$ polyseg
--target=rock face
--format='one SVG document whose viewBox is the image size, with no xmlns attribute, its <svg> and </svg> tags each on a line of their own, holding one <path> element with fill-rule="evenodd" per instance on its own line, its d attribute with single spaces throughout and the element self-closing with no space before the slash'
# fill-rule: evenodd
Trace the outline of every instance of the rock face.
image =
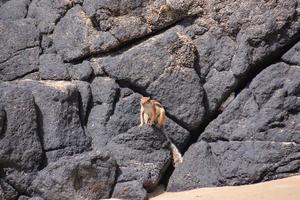
<svg viewBox="0 0 300 200">
<path fill-rule="evenodd" d="M 0 69 L 0 80 L 13 80 L 17 78 L 25 75 L 30 72 L 38 70 L 38 60 L 40 51 L 39 44 L 39 33 L 37 30 L 36 25 L 34 20 L 30 19 L 19 20 L 12 22 L 0 19 Z"/>
<path fill-rule="evenodd" d="M 198 187 L 247 184 L 289 176 L 299 173 L 300 165 L 299 99 L 300 31 L 300 3 L 296 0 L 256 1 L 230 0 L 67 0 L 0 0 L 0 199 L 16 200 L 41 199 L 47 200 L 60 199 L 98 199 L 102 198 L 147 199 L 147 194 L 160 184 L 170 182 L 166 186 L 171 192 Z M 140 99 L 144 95 L 161 102 L 167 112 L 167 120 L 163 129 L 147 126 L 139 127 Z M 184 155 L 183 161 L 172 173 L 172 160 L 171 143 Z"/>
<path fill-rule="evenodd" d="M 192 145 L 186 153 L 184 157 L 184 161 L 182 165 L 176 169 L 172 176 L 168 187 L 170 191 L 189 189 L 197 187 L 220 185 L 229 185 L 246 184 L 273 179 L 290 175 L 296 174 L 300 172 L 300 144 L 299 146 L 300 136 L 299 117 L 300 103 L 299 99 L 300 93 L 299 89 L 300 83 L 300 67 L 282 63 L 278 63 L 270 66 L 253 79 L 249 87 L 243 90 L 218 118 L 210 123 L 201 136 L 196 144 Z"/>
<path fill-rule="evenodd" d="M 89 143 L 89 139 L 85 134 L 84 130 L 81 123 L 80 116 L 79 93 L 76 85 L 69 82 L 63 82 L 43 81 L 39 82 L 35 81 L 26 80 L 19 83 L 27 88 L 30 88 L 35 98 L 37 113 L 39 117 L 38 121 L 39 125 L 39 131 L 42 136 L 43 147 L 46 152 L 46 154 L 48 161 L 53 161 L 64 155 L 71 155 L 75 153 L 80 153 L 88 149 Z"/>
<path fill-rule="evenodd" d="M 5 167 L 14 167 L 20 170 L 29 171 L 36 171 L 41 163 L 42 153 L 43 153 L 41 143 L 38 134 L 38 126 L 36 122 L 37 114 L 35 109 L 34 98 L 30 92 L 18 87 L 16 84 L 4 83 L 0 85 L 0 105 L 2 105 L 1 114 L 1 126 L 0 145 L 1 143 L 0 152 L 0 166 Z"/>
<path fill-rule="evenodd" d="M 94 153 L 84 154 L 74 157 L 66 157 L 56 162 L 49 164 L 46 168 L 39 172 L 36 178 L 32 183 L 31 188 L 33 196 L 38 195 L 45 199 L 61 200 L 62 199 L 86 199 L 97 200 L 103 198 L 108 198 L 110 194 L 114 184 L 117 166 L 115 160 L 106 152 L 102 153 Z"/>
<path fill-rule="evenodd" d="M 185 127 L 189 129 L 194 129 L 198 127 L 202 121 L 205 110 L 203 103 L 204 92 L 199 77 L 194 69 L 194 60 L 195 54 L 194 47 L 188 37 L 180 34 L 180 28 L 174 28 L 167 32 L 157 36 L 150 40 L 140 44 L 119 55 L 115 56 L 104 57 L 98 60 L 99 65 L 103 67 L 106 73 L 117 80 L 122 84 L 129 85 L 139 91 L 145 91 L 146 94 L 161 101 L 169 113 Z M 180 57 L 176 57 L 176 53 L 183 49 L 187 49 Z M 173 97 L 176 93 L 176 98 Z"/>
</svg>

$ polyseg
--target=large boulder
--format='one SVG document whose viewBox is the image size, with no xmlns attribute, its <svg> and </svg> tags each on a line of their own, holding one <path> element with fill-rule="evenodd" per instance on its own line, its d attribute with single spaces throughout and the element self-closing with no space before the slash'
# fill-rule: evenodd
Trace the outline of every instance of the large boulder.
<svg viewBox="0 0 300 200">
<path fill-rule="evenodd" d="M 299 66 L 292 66 L 282 63 L 278 63 L 267 68 L 254 78 L 250 85 L 240 93 L 218 118 L 209 124 L 197 143 L 191 146 L 184 156 L 184 163 L 175 169 L 168 186 L 168 190 L 175 191 L 201 187 L 221 185 L 234 185 L 254 183 L 288 176 L 296 174 L 300 172 L 300 144 L 299 119 L 300 104 L 299 97 L 300 93 L 299 89 L 300 85 L 300 70 Z"/>
<path fill-rule="evenodd" d="M 11 0 L 7 2 L 0 7 L 0 20 L 15 20 L 25 18 L 27 14 L 27 10 L 29 5 L 31 1 L 29 0 Z"/>
<path fill-rule="evenodd" d="M 262 0 L 254 1 L 245 1 L 241 0 L 227 1 L 221 1 L 214 0 L 205 2 L 203 15 L 197 19 L 190 25 L 186 27 L 186 31 L 192 38 L 198 52 L 199 58 L 197 62 L 196 68 L 204 82 L 203 86 L 206 92 L 207 98 L 207 102 L 209 114 L 214 114 L 225 100 L 229 97 L 232 92 L 236 91 L 245 80 L 255 71 L 270 64 L 274 59 L 282 54 L 292 44 L 299 40 L 300 23 L 298 19 L 300 14 L 299 11 L 299 2 L 295 0 L 288 1 L 284 0 L 266 2 Z"/>
<path fill-rule="evenodd" d="M 154 127 L 138 127 L 139 123 L 140 95 L 126 88 L 121 88 L 119 96 L 116 102 L 111 101 L 114 95 L 109 98 L 105 98 L 109 92 L 105 95 L 100 95 L 101 93 L 97 92 L 98 105 L 93 107 L 89 116 L 87 128 L 88 132 L 91 136 L 94 150 L 99 150 L 106 148 L 112 152 L 118 163 L 120 171 L 116 187 L 113 194 L 114 197 L 129 199 L 141 199 L 146 198 L 146 191 L 152 191 L 158 184 L 171 161 L 170 145 L 169 140 L 173 141 L 182 149 L 186 146 L 191 134 L 168 118 L 165 128 L 161 130 Z M 112 84 L 100 84 L 97 91 L 101 91 L 101 87 L 105 91 L 110 91 Z M 102 87 L 108 87 L 107 89 Z"/>
<path fill-rule="evenodd" d="M 202 123 L 205 112 L 205 108 L 203 102 L 204 93 L 199 77 L 194 69 L 195 53 L 194 48 L 189 37 L 180 33 L 181 28 L 176 27 L 135 46 L 120 54 L 100 58 L 98 61 L 99 65 L 103 67 L 108 75 L 117 80 L 123 85 L 143 93 L 147 94 L 155 99 L 160 101 L 166 109 L 169 116 L 182 126 L 190 130 L 198 128 Z"/>
<path fill-rule="evenodd" d="M 76 60 L 82 58 L 98 53 L 107 52 L 119 46 L 135 39 L 140 38 L 170 25 L 185 17 L 195 15 L 201 11 L 200 4 L 196 1 L 181 1 L 180 3 L 172 2 L 166 2 L 158 0 L 153 2 L 149 1 L 117 1 L 109 2 L 107 1 L 85 0 L 81 6 L 77 5 L 67 11 L 66 15 L 59 21 L 54 29 L 54 46 L 66 61 Z M 52 20 L 59 18 L 60 13 L 56 11 L 54 15 L 50 7 L 46 12 Z M 62 7 L 58 7 L 63 11 Z M 52 4 L 48 6 L 54 6 Z"/>
<path fill-rule="evenodd" d="M 52 0 L 32 0 L 32 1 L 28 9 L 28 17 L 36 19 L 38 23 L 39 30 L 43 33 L 52 33 L 56 24 L 66 12 L 69 8 L 70 8 L 76 3 L 80 2 L 80 0 L 64 0 L 60 1 Z"/>
<path fill-rule="evenodd" d="M 76 200 L 85 199 L 96 200 L 104 198 L 109 198 L 112 190 L 115 183 L 117 166 L 116 162 L 108 152 L 95 152 L 93 153 L 87 153 L 71 157 L 66 157 L 50 164 L 39 173 L 31 185 L 31 192 L 32 196 L 39 196 L 47 200 L 62 200 L 60 199 Z"/>
<path fill-rule="evenodd" d="M 87 127 L 88 132 L 92 138 L 93 148 L 96 149 L 100 148 L 101 149 L 114 137 L 120 134 L 126 132 L 133 127 L 138 126 L 140 122 L 139 116 L 140 108 L 140 101 L 141 95 L 125 88 L 120 89 L 116 87 L 115 83 L 110 81 L 112 79 L 105 78 L 101 78 L 104 82 L 96 87 L 96 84 L 92 84 L 92 88 L 95 88 L 93 94 L 97 94 L 94 103 L 101 103 L 101 105 L 97 105 L 92 108 L 89 117 Z M 181 151 L 187 147 L 188 142 L 191 137 L 191 133 L 177 124 L 172 120 L 168 118 L 162 131 Z M 109 91 L 105 93 L 102 94 L 102 96 L 100 91 Z M 117 102 L 115 99 L 117 96 Z M 102 82 L 96 81 L 100 83 Z M 120 93 L 119 95 L 116 93 Z"/>
<path fill-rule="evenodd" d="M 29 90 L 20 88 L 17 84 L 11 83 L 0 83 L 0 97 L 1 117 L 2 125 L 0 128 L 2 129 L 0 137 L 0 167 L 10 167 L 26 171 L 36 171 L 39 167 L 41 163 L 43 153 L 39 133 L 37 121 L 37 111 L 35 107 L 34 97 Z"/>
<path fill-rule="evenodd" d="M 41 81 L 23 80 L 19 82 L 20 87 L 30 88 L 35 99 L 36 106 L 38 117 L 39 129 L 43 143 L 43 147 L 46 152 L 48 162 L 57 160 L 59 158 L 65 155 L 71 155 L 75 153 L 80 153 L 89 149 L 89 139 L 85 134 L 80 116 L 81 105 L 80 100 L 80 94 L 76 85 L 72 82 L 60 81 Z"/>
<path fill-rule="evenodd" d="M 125 133 L 119 135 L 113 138 L 108 144 L 108 148 L 112 151 L 117 162 L 119 166 L 120 174 L 117 181 L 119 183 L 134 181 L 138 181 L 147 191 L 152 191 L 158 184 L 171 161 L 171 157 L 168 140 L 167 139 L 163 132 L 155 128 L 147 127 L 139 128 L 141 127 L 133 127 Z M 121 189 L 126 190 L 126 187 Z"/>
<path fill-rule="evenodd" d="M 0 80 L 13 80 L 17 78 L 21 77 L 31 72 L 38 70 L 38 60 L 40 51 L 39 44 L 39 31 L 38 31 L 34 20 L 30 19 L 19 20 L 15 21 L 5 21 L 0 19 Z"/>
</svg>

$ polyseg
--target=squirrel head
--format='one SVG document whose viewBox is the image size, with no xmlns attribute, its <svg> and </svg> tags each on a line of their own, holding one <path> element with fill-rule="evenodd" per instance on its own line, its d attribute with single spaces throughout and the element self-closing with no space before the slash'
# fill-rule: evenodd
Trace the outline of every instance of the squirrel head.
<svg viewBox="0 0 300 200">
<path fill-rule="evenodd" d="M 141 99 L 141 104 L 144 104 L 150 102 L 150 97 L 146 97 L 142 96 Z"/>
</svg>

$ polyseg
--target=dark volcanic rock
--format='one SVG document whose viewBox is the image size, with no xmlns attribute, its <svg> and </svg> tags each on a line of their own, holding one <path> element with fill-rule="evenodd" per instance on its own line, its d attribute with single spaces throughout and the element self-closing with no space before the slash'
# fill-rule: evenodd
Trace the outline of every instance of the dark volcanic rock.
<svg viewBox="0 0 300 200">
<path fill-rule="evenodd" d="M 96 200 L 109 197 L 115 183 L 116 172 L 117 166 L 115 160 L 106 152 L 96 152 L 94 153 L 88 153 L 70 157 L 66 157 L 53 163 L 50 163 L 46 168 L 41 171 L 31 185 L 31 189 L 33 196 L 39 196 L 45 199 L 57 200 L 66 199 L 85 199 Z"/>
<path fill-rule="evenodd" d="M 39 46 L 39 33 L 37 30 L 34 20 L 25 19 L 23 20 L 18 20 L 13 22 L 0 20 L 0 80 L 12 80 L 25 75 L 30 72 L 38 70 L 38 58 L 40 51 Z"/>
<path fill-rule="evenodd" d="M 195 56 L 190 39 L 185 35 L 180 34 L 180 28 L 174 28 L 166 32 L 144 42 L 116 56 L 101 57 L 98 61 L 104 68 L 107 73 L 112 77 L 125 84 L 136 89 L 145 91 L 152 97 L 160 101 L 165 107 L 168 113 L 188 129 L 195 129 L 201 124 L 205 111 L 203 103 L 203 89 L 196 71 L 193 69 L 194 65 L 190 58 Z M 192 50 L 187 52 L 179 57 L 176 56 L 176 52 L 182 48 L 187 48 Z M 183 63 L 184 60 L 188 62 Z M 187 63 L 189 63 L 188 68 Z"/>
<path fill-rule="evenodd" d="M 111 137 L 110 132 L 106 132 L 106 124 L 109 118 L 112 111 L 112 107 L 110 105 L 106 104 L 100 104 L 102 105 L 97 105 L 92 108 L 90 113 L 89 116 L 87 126 L 87 132 L 92 139 L 92 146 L 94 150 L 100 149 L 104 148 L 107 143 Z"/>
<path fill-rule="evenodd" d="M 81 107 L 80 111 L 81 119 L 83 125 L 86 125 L 88 113 L 89 113 L 89 109 L 92 99 L 92 94 L 91 90 L 90 85 L 89 83 L 81 81 L 74 81 L 72 82 L 76 85 L 80 95 L 79 98 L 80 102 L 79 103 Z"/>
<path fill-rule="evenodd" d="M 299 104 L 300 26 L 300 4 L 298 0 L 276 0 L 271 1 L 215 0 L 0 0 L 0 187 L 0 198 L 26 200 L 37 198 L 66 200 L 110 198 L 133 199 L 147 199 L 147 193 L 155 188 L 172 162 L 170 145 L 171 141 L 182 153 L 198 138 L 185 154 L 183 163 L 178 165 L 169 183 L 168 190 L 180 190 L 198 187 L 246 184 L 299 174 L 300 164 Z M 166 125 L 160 130 L 153 127 L 138 127 L 140 120 L 140 99 L 142 95 L 160 101 L 167 111 Z M 116 163 L 107 155 L 86 154 L 90 149 L 94 152 L 108 150 L 115 157 Z M 269 66 L 281 60 L 285 62 Z"/>
<path fill-rule="evenodd" d="M 283 61 L 284 61 L 290 64 L 295 65 L 300 65 L 300 42 L 298 42 L 298 43 L 294 45 L 291 49 L 282 56 Z"/>
<path fill-rule="evenodd" d="M 11 186 L 3 180 L 0 177 L 0 198 L 6 200 L 6 199 L 9 200 L 17 200 L 18 198 L 18 192 Z"/>
<path fill-rule="evenodd" d="M 68 70 L 68 66 L 69 68 L 70 64 L 64 64 L 60 56 L 55 54 L 44 54 L 40 56 L 39 63 L 39 70 L 41 79 L 50 80 L 68 80 L 71 78 L 70 77 Z"/>
<path fill-rule="evenodd" d="M 4 171 L 5 175 L 3 179 L 10 185 L 20 194 L 29 194 L 29 192 L 28 190 L 32 182 L 36 176 L 37 172 L 29 172 L 19 171 L 15 169 L 11 168 L 5 168 Z"/>
<path fill-rule="evenodd" d="M 279 63 L 269 67 L 259 74 L 251 83 L 248 88 L 244 89 L 217 119 L 210 123 L 201 136 L 199 142 L 190 147 L 185 155 L 183 164 L 176 168 L 168 186 L 169 190 L 181 190 L 207 186 L 224 185 L 235 185 L 252 183 L 284 177 L 299 173 L 300 167 L 300 134 L 299 119 L 300 103 L 299 99 L 300 93 L 300 70 L 299 66 L 290 66 L 283 63 Z"/>
<path fill-rule="evenodd" d="M 154 189 L 158 184 L 164 172 L 170 164 L 171 158 L 169 149 L 169 145 L 167 139 L 161 131 L 155 128 L 147 127 L 139 128 L 141 127 L 134 127 L 129 130 L 125 133 L 119 135 L 113 138 L 108 144 L 108 149 L 113 152 L 115 158 L 119 166 L 120 174 L 118 178 L 118 182 L 126 182 L 136 180 L 140 182 L 146 190 L 150 191 Z"/>
<path fill-rule="evenodd" d="M 140 101 L 141 95 L 134 93 L 127 96 L 123 88 L 121 91 L 121 96 L 115 107 L 113 115 L 109 119 L 107 123 L 106 130 L 106 135 L 109 135 L 107 139 L 109 139 L 109 137 L 113 137 L 120 134 L 126 132 L 133 127 L 138 126 L 140 122 L 139 116 L 140 108 Z M 181 149 L 185 148 L 187 143 L 190 138 L 190 132 L 181 127 L 173 121 L 171 119 L 167 118 L 165 127 L 162 129 L 163 133 Z M 103 138 L 103 137 L 99 135 L 97 136 Z"/>
<path fill-rule="evenodd" d="M 113 79 L 106 77 L 96 77 L 93 81 L 91 85 L 92 92 L 93 96 L 93 104 L 95 105 L 103 103 L 106 103 L 111 105 L 115 102 L 117 97 L 118 97 L 120 88 L 119 87 L 117 83 Z"/>
<path fill-rule="evenodd" d="M 11 167 L 27 171 L 33 171 L 37 170 L 41 162 L 42 154 L 42 149 L 39 137 L 38 136 L 37 115 L 35 107 L 34 98 L 30 91 L 19 87 L 15 84 L 5 83 L 0 83 L 0 105 L 2 105 L 2 121 L 4 118 L 4 126 L 2 126 L 2 132 L 0 136 L 0 166 L 5 167 Z"/>
<path fill-rule="evenodd" d="M 63 155 L 71 155 L 75 153 L 80 153 L 89 149 L 89 138 L 85 134 L 79 112 L 80 111 L 79 94 L 77 87 L 74 83 L 63 81 L 34 81 L 27 80 L 18 82 L 25 88 L 30 88 L 35 98 L 35 101 L 38 114 L 38 118 L 40 126 L 40 131 L 42 136 L 44 149 L 47 153 L 48 157 L 48 161 L 52 161 L 56 160 Z M 50 151 L 57 151 L 57 154 L 50 153 Z"/>
<path fill-rule="evenodd" d="M 83 63 L 71 66 L 70 68 L 69 66 L 69 73 L 71 77 L 72 80 L 77 80 L 88 81 L 90 79 L 93 72 L 93 70 L 90 63 L 91 62 L 85 61 Z"/>
<path fill-rule="evenodd" d="M 15 20 L 25 18 L 27 14 L 27 9 L 31 1 L 29 0 L 10 0 L 0 7 L 0 20 Z"/>
<path fill-rule="evenodd" d="M 6 118 L 6 114 L 4 109 L 2 105 L 0 105 L 0 135 L 1 137 L 2 133 L 4 134 L 3 131 L 4 133 L 4 129 Z"/>
<path fill-rule="evenodd" d="M 94 53 L 93 46 L 99 44 L 101 50 L 105 50 L 110 47 L 116 45 L 117 41 L 112 35 L 107 33 L 101 34 L 97 33 L 92 24 L 92 22 L 84 12 L 81 6 L 77 5 L 71 9 L 66 13 L 65 17 L 61 19 L 55 28 L 53 38 L 54 45 L 56 49 L 63 58 L 64 60 L 69 61 L 77 59 L 88 56 L 89 54 Z"/>
<path fill-rule="evenodd" d="M 23 195 L 19 197 L 18 200 L 45 200 L 43 198 L 39 197 L 32 197 L 32 198 L 25 196 L 24 197 Z"/>
<path fill-rule="evenodd" d="M 146 200 L 147 198 L 147 191 L 142 187 L 142 183 L 138 181 L 128 181 L 130 182 L 125 182 L 117 183 L 114 188 L 114 190 L 112 196 L 120 199 L 141 200 Z"/>
<path fill-rule="evenodd" d="M 29 7 L 28 12 L 28 17 L 35 18 L 38 22 L 38 26 L 41 32 L 44 33 L 50 33 L 54 30 L 55 25 L 59 20 L 73 4 L 80 1 L 80 0 L 57 1 L 55 1 L 57 0 L 32 0 L 32 2 Z"/>
<path fill-rule="evenodd" d="M 197 63 L 197 70 L 205 82 L 203 86 L 207 95 L 207 102 L 210 112 L 215 112 L 226 99 L 235 89 L 251 69 L 261 68 L 284 52 L 284 47 L 288 47 L 292 43 L 299 39 L 300 24 L 299 17 L 299 3 L 297 0 L 285 1 L 287 0 L 270 1 L 266 4 L 264 0 L 254 1 L 245 1 L 241 0 L 227 1 L 206 1 L 204 8 L 204 14 L 196 20 L 186 29 L 187 33 L 193 37 L 199 56 Z"/>
<path fill-rule="evenodd" d="M 95 53 L 106 52 L 123 44 L 130 41 L 141 37 L 163 28 L 187 16 L 191 16 L 200 12 L 200 3 L 193 1 L 182 1 L 180 6 L 173 2 L 156 1 L 152 2 L 148 1 L 143 2 L 141 1 L 115 1 L 111 2 L 105 1 L 85 0 L 82 7 L 78 5 L 69 10 L 63 18 L 58 23 L 54 31 L 54 43 L 56 48 L 66 61 L 74 60 L 91 55 Z"/>
</svg>

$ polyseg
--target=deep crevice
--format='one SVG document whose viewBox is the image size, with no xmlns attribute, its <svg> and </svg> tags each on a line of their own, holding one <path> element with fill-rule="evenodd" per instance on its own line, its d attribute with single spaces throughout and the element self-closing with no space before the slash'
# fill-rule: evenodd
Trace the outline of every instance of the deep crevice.
<svg viewBox="0 0 300 200">
<path fill-rule="evenodd" d="M 121 171 L 118 165 L 117 164 L 115 178 L 114 183 L 109 194 L 109 198 L 112 198 L 113 193 L 117 184 L 119 183 L 118 180 L 119 176 L 121 175 Z"/>
<path fill-rule="evenodd" d="M 288 51 L 300 40 L 300 36 L 299 34 L 295 34 L 295 36 L 288 42 L 282 47 L 271 53 L 260 61 L 254 64 L 249 66 L 249 70 L 242 76 L 239 78 L 237 86 L 231 91 L 224 95 L 224 99 L 226 102 L 226 100 L 230 95 L 230 94 L 234 92 L 236 97 L 243 89 L 244 89 L 248 87 L 252 80 L 260 73 L 265 69 L 271 65 L 277 63 L 282 62 L 281 57 Z M 199 128 L 194 131 L 192 131 L 192 137 L 188 145 L 186 146 L 188 147 L 195 143 L 209 124 L 211 122 L 219 116 L 222 112 L 217 109 L 213 112 L 212 113 L 208 113 L 208 100 L 205 94 L 204 101 L 205 107 L 207 111 L 206 116 L 207 116 L 205 120 Z M 200 72 L 196 70 L 196 71 L 200 78 L 203 83 L 204 80 L 199 73 Z M 197 62 L 196 62 L 195 69 L 199 68 L 197 66 Z M 221 105 L 224 101 L 219 104 Z M 196 57 L 196 59 L 200 59 L 198 58 Z"/>
<path fill-rule="evenodd" d="M 271 53 L 265 57 L 260 61 L 254 64 L 249 66 L 249 70 L 238 80 L 238 83 L 235 88 L 231 91 L 224 95 L 224 101 L 220 103 L 218 107 L 230 96 L 230 94 L 234 92 L 236 96 L 244 89 L 247 88 L 254 78 L 265 69 L 271 65 L 280 62 L 282 62 L 281 57 L 289 50 L 298 42 L 300 38 L 300 34 L 296 34 L 293 38 L 282 47 Z M 204 90 L 204 103 L 206 110 L 205 116 L 207 116 L 200 127 L 193 131 L 191 131 L 191 138 L 182 154 L 183 156 L 190 146 L 198 141 L 201 135 L 209 124 L 219 116 L 223 112 L 217 109 L 214 111 L 209 113 L 209 108 L 207 96 Z M 169 180 L 175 169 L 170 166 L 163 177 L 161 183 L 167 187 Z M 205 82 L 204 77 L 202 77 L 199 68 L 198 64 L 199 56 L 196 52 L 196 59 L 194 68 L 200 79 L 200 81 L 203 85 Z M 225 139 L 221 141 L 230 141 L 224 138 Z"/>
<path fill-rule="evenodd" d="M 38 106 L 35 104 L 36 115 L 37 131 L 39 133 L 37 133 L 42 149 L 42 156 L 40 166 L 39 165 L 38 170 L 41 170 L 46 167 L 48 163 L 47 164 L 46 152 L 44 146 L 44 142 L 43 138 L 44 134 L 43 125 L 43 116 Z"/>
</svg>

